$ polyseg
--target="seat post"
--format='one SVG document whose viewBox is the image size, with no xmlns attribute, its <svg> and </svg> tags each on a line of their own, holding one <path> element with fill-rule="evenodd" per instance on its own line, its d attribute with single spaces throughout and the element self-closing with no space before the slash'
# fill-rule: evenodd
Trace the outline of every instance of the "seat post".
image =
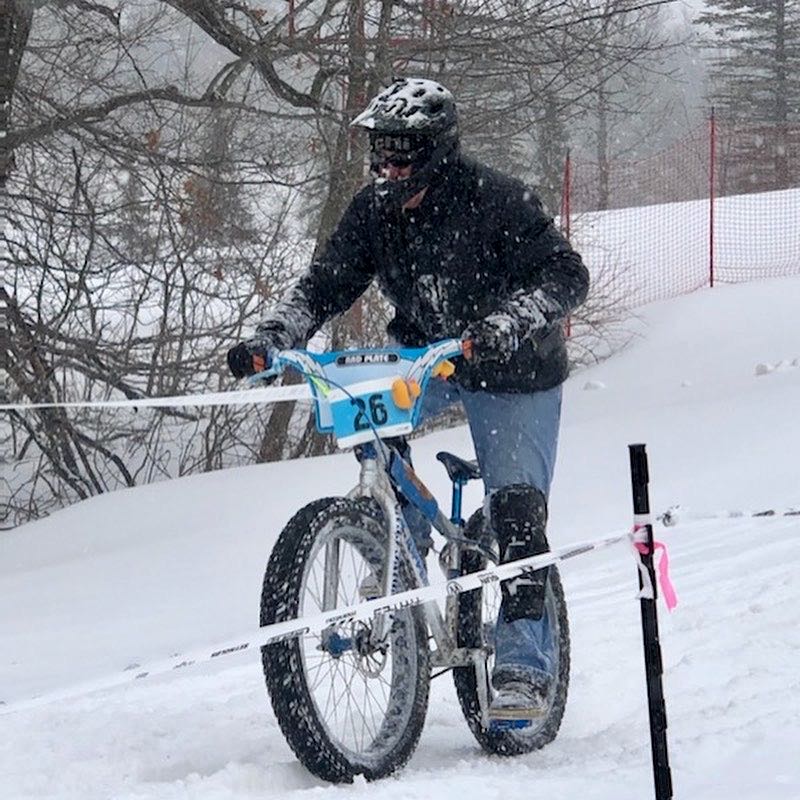
<svg viewBox="0 0 800 800">
<path fill-rule="evenodd" d="M 453 484 L 451 510 L 451 522 L 456 525 L 463 525 L 462 512 L 462 503 L 463 487 L 466 482 L 463 478 L 454 478 L 452 481 Z"/>
</svg>

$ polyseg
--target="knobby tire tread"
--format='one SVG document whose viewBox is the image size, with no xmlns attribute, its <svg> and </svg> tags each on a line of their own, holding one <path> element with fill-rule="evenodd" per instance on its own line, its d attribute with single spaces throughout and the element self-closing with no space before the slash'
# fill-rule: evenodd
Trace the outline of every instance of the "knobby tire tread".
<svg viewBox="0 0 800 800">
<path fill-rule="evenodd" d="M 262 663 L 268 692 L 276 719 L 288 744 L 308 770 L 324 780 L 335 783 L 350 783 L 358 773 L 370 780 L 386 777 L 403 766 L 412 756 L 422 731 L 427 710 L 430 676 L 427 630 L 418 607 L 411 611 L 418 655 L 413 704 L 407 724 L 396 747 L 376 763 L 353 763 L 332 741 L 319 717 L 305 678 L 299 638 L 262 647 Z M 373 531 L 375 539 L 385 547 L 386 532 L 380 507 L 373 500 L 333 497 L 314 501 L 296 513 L 283 530 L 272 552 L 265 574 L 262 593 L 260 622 L 262 626 L 297 616 L 306 561 L 311 554 L 316 536 L 333 519 L 339 518 L 353 526 Z"/>
</svg>

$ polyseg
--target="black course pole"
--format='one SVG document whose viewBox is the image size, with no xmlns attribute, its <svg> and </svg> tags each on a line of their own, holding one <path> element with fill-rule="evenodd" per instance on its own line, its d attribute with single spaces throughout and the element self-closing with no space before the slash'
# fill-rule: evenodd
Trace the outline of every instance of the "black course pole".
<svg viewBox="0 0 800 800">
<path fill-rule="evenodd" d="M 653 554 L 653 534 L 648 492 L 649 476 L 645 444 L 629 445 L 635 529 L 646 532 L 646 553 L 640 553 L 640 559 L 649 576 L 649 582 L 652 589 L 652 598 L 642 597 L 640 601 L 652 756 L 655 794 L 656 800 L 671 800 L 673 794 L 666 733 L 667 723 L 662 677 L 663 671 L 656 605 L 657 593 Z M 644 588 L 641 571 L 639 575 L 640 591 Z"/>
</svg>

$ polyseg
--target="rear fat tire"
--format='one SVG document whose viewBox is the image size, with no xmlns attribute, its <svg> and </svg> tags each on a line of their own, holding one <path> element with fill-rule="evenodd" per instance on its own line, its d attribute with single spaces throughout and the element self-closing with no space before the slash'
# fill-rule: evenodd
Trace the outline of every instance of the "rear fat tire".
<svg viewBox="0 0 800 800">
<path fill-rule="evenodd" d="M 383 778 L 403 766 L 413 754 L 423 727 L 428 702 L 430 670 L 427 630 L 419 606 L 394 613 L 390 649 L 392 659 L 391 684 L 386 710 L 376 740 L 363 753 L 351 749 L 330 732 L 312 694 L 301 639 L 280 642 L 262 647 L 262 661 L 268 693 L 282 733 L 299 760 L 315 775 L 329 782 L 352 782 L 355 775 L 362 774 L 369 780 Z M 274 547 L 266 570 L 261 601 L 261 626 L 299 616 L 306 578 L 323 540 L 338 538 L 353 546 L 367 563 L 382 574 L 384 567 L 387 535 L 381 510 L 375 501 L 367 499 L 327 498 L 313 502 L 298 512 L 285 527 Z M 407 577 L 404 588 L 412 588 Z"/>
<path fill-rule="evenodd" d="M 567 700 L 570 671 L 570 642 L 567 609 L 563 589 L 557 567 L 553 565 L 549 567 L 545 606 L 548 613 L 555 613 L 557 630 L 558 668 L 557 681 L 546 716 L 529 728 L 505 730 L 486 729 L 483 724 L 478 692 L 478 674 L 473 666 L 454 668 L 453 675 L 456 691 L 463 714 L 475 738 L 486 752 L 504 756 L 513 756 L 532 752 L 545 746 L 555 739 L 561 724 Z M 458 644 L 465 647 L 479 647 L 482 643 L 484 621 L 482 588 L 459 595 Z M 474 551 L 463 553 L 461 573 L 465 574 L 485 568 L 486 561 Z M 482 512 L 478 511 L 469 521 L 466 534 L 474 538 L 479 532 L 483 523 Z M 489 658 L 487 674 L 490 680 L 493 658 Z M 488 693 L 490 701 L 494 692 L 489 684 Z"/>
</svg>

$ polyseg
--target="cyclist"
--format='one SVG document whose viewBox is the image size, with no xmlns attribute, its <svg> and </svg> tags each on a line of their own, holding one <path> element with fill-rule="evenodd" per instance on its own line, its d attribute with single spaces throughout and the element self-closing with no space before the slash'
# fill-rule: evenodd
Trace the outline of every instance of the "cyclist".
<svg viewBox="0 0 800 800">
<path fill-rule="evenodd" d="M 345 311 L 375 280 L 396 311 L 387 333 L 403 346 L 420 346 L 445 338 L 462 337 L 471 341 L 471 356 L 461 360 L 451 381 L 433 381 L 424 401 L 423 416 L 429 417 L 455 401 L 464 404 L 486 491 L 484 513 L 503 562 L 546 551 L 547 498 L 554 469 L 561 407 L 561 385 L 569 372 L 562 322 L 585 298 L 590 280 L 580 257 L 558 231 L 533 192 L 523 184 L 461 154 L 456 107 L 452 94 L 437 81 L 401 78 L 379 93 L 351 124 L 368 131 L 373 182 L 357 193 L 323 251 L 258 327 L 253 337 L 228 351 L 229 368 L 239 378 L 264 369 L 270 350 L 302 347 L 325 322 Z M 495 692 L 490 711 L 492 718 L 524 722 L 545 714 L 548 688 L 555 678 L 551 630 L 544 605 L 546 569 L 504 583 L 502 604 L 495 637 L 496 657 L 492 680 Z M 408 512 L 408 522 L 421 547 L 429 543 L 429 527 Z"/>
</svg>

